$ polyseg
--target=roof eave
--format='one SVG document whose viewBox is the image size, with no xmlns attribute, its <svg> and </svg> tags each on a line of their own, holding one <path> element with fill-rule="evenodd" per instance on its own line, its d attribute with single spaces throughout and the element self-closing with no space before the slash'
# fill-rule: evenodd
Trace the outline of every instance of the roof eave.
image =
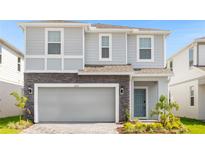
<svg viewBox="0 0 205 154">
<path fill-rule="evenodd" d="M 24 31 L 26 27 L 84 27 L 91 26 L 91 24 L 83 23 L 42 23 L 44 22 L 40 23 L 35 23 L 27 22 L 23 22 L 21 23 L 17 23 L 19 27 L 20 26 Z"/>
</svg>

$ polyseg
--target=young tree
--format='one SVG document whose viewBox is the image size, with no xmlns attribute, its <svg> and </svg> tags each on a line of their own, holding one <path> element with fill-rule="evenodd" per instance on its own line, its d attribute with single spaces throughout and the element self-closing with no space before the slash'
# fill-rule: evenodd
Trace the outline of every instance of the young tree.
<svg viewBox="0 0 205 154">
<path fill-rule="evenodd" d="M 28 100 L 28 98 L 24 96 L 19 94 L 20 93 L 14 92 L 13 91 L 10 95 L 15 97 L 17 103 L 15 105 L 19 108 L 24 111 L 26 110 L 25 107 L 26 103 Z M 21 122 L 21 116 L 20 114 L 19 119 Z"/>
<path fill-rule="evenodd" d="M 171 116 L 172 118 L 173 116 L 173 109 L 175 109 L 177 111 L 179 109 L 179 105 L 175 102 L 169 102 L 166 96 L 162 95 L 161 94 L 159 101 L 157 102 L 155 107 L 154 110 L 151 111 L 151 116 L 156 115 L 160 118 L 160 121 L 164 127 L 169 120 Z"/>
</svg>

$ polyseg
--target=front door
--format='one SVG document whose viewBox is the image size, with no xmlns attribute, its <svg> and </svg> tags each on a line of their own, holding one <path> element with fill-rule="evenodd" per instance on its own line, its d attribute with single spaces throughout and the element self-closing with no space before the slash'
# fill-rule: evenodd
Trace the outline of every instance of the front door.
<svg viewBox="0 0 205 154">
<path fill-rule="evenodd" d="M 146 117 L 146 88 L 135 88 L 134 91 L 134 117 Z"/>
</svg>

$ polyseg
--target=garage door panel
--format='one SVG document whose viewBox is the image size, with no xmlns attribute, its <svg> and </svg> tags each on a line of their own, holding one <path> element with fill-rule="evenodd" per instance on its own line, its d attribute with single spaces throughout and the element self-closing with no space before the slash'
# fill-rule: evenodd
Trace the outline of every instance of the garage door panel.
<svg viewBox="0 0 205 154">
<path fill-rule="evenodd" d="M 54 87 L 39 87 L 38 92 L 38 103 L 39 121 L 42 122 L 50 121 L 56 122 L 60 121 L 61 122 L 115 122 L 115 88 L 109 88 L 101 87 L 96 88 L 92 87 L 88 88 L 76 87 L 62 87 L 58 88 Z"/>
</svg>

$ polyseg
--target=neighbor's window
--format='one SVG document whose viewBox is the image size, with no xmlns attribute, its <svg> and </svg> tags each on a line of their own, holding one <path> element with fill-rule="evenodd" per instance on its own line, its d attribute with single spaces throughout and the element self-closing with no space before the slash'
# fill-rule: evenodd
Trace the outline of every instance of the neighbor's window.
<svg viewBox="0 0 205 154">
<path fill-rule="evenodd" d="M 47 41 L 48 45 L 47 43 L 48 50 L 48 54 L 61 54 L 62 47 L 61 38 L 61 31 L 51 31 L 49 30 L 47 34 L 48 34 L 48 43 Z"/>
<path fill-rule="evenodd" d="M 195 104 L 194 91 L 194 86 L 191 86 L 190 89 L 190 106 L 194 106 Z"/>
<path fill-rule="evenodd" d="M 2 62 L 2 52 L 0 47 L 0 65 Z"/>
<path fill-rule="evenodd" d="M 17 65 L 17 69 L 20 73 L 21 69 L 21 58 L 19 56 L 18 58 L 17 62 L 18 61 Z"/>
<path fill-rule="evenodd" d="M 170 61 L 169 66 L 170 64 L 170 70 L 173 71 L 173 61 Z"/>
<path fill-rule="evenodd" d="M 189 65 L 190 67 L 193 66 L 193 48 L 190 48 L 189 51 Z"/>
<path fill-rule="evenodd" d="M 104 34 L 100 35 L 100 60 L 111 60 L 111 35 L 109 34 Z"/>
<path fill-rule="evenodd" d="M 138 60 L 149 61 L 153 60 L 153 54 L 152 56 L 153 52 L 152 54 L 153 50 L 153 37 L 151 36 L 140 36 L 138 39 L 139 48 L 138 53 Z"/>
</svg>

